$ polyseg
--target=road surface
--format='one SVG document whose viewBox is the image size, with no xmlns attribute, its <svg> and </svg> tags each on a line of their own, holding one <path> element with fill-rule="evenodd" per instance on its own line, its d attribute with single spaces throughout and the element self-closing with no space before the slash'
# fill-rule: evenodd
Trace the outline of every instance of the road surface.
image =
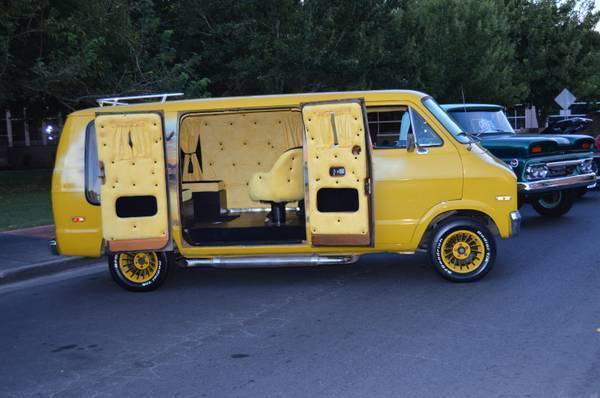
<svg viewBox="0 0 600 398">
<path fill-rule="evenodd" d="M 586 195 L 565 218 L 543 219 L 525 206 L 522 233 L 516 238 L 500 242 L 496 267 L 484 280 L 469 284 L 455 284 L 442 280 L 428 264 L 425 255 L 409 256 L 383 255 L 367 256 L 355 265 L 324 268 L 249 270 L 175 270 L 161 290 L 147 294 L 128 293 L 114 284 L 104 266 L 90 266 L 89 273 L 73 273 L 0 291 L 0 396 L 88 396 L 260 397 L 491 396 L 599 397 L 600 390 L 600 191 Z"/>
</svg>

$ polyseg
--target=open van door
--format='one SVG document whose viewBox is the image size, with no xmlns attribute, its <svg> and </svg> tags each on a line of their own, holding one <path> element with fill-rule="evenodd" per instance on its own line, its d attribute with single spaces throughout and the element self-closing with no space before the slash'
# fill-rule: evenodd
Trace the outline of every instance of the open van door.
<svg viewBox="0 0 600 398">
<path fill-rule="evenodd" d="M 169 237 L 169 224 L 167 200 L 167 188 L 165 168 L 165 155 L 162 120 L 160 115 L 155 113 L 124 113 L 122 114 L 97 114 L 95 121 L 95 126 L 101 182 L 100 192 L 101 196 L 101 212 L 103 236 L 110 252 L 163 249 L 167 244 Z"/>
<path fill-rule="evenodd" d="M 371 145 L 365 108 L 362 100 L 342 100 L 331 102 L 316 102 L 303 104 L 302 112 L 305 129 L 305 153 L 307 172 L 308 195 L 306 208 L 313 246 L 369 246 L 373 244 L 373 233 L 371 163 Z"/>
</svg>

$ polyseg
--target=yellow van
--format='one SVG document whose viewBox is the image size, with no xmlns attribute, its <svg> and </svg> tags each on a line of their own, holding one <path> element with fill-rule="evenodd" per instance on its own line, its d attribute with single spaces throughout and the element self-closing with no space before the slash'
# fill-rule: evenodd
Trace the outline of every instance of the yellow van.
<svg viewBox="0 0 600 398">
<path fill-rule="evenodd" d="M 56 249 L 61 255 L 98 257 L 106 252 L 111 275 L 120 286 L 133 291 L 153 290 L 163 282 L 170 266 L 197 267 L 265 267 L 346 264 L 356 261 L 362 254 L 377 252 L 412 253 L 425 250 L 438 273 L 452 281 L 472 281 L 485 275 L 493 266 L 496 253 L 494 235 L 507 238 L 517 233 L 521 217 L 517 209 L 517 187 L 514 172 L 463 133 L 432 98 L 420 92 L 393 90 L 260 96 L 168 101 L 169 95 L 159 95 L 156 102 L 130 103 L 153 96 L 101 99 L 100 107 L 73 112 L 68 118 L 60 139 L 52 183 L 53 210 L 56 227 Z"/>
</svg>

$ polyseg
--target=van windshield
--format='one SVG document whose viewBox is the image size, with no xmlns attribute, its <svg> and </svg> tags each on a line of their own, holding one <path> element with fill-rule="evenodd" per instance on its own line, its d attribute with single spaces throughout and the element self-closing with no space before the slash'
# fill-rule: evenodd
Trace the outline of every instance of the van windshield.
<svg viewBox="0 0 600 398">
<path fill-rule="evenodd" d="M 476 110 L 469 110 L 465 111 L 461 110 L 457 111 L 451 111 L 450 114 L 463 129 L 467 132 L 475 135 L 490 134 L 503 134 L 507 133 L 514 134 L 514 130 L 507 119 L 504 113 L 501 109 L 480 109 Z"/>
<path fill-rule="evenodd" d="M 466 144 L 473 142 L 473 141 L 469 135 L 463 131 L 459 125 L 441 108 L 437 102 L 430 97 L 426 97 L 422 102 L 426 107 L 437 119 L 455 138 L 455 139 L 461 143 Z"/>
</svg>

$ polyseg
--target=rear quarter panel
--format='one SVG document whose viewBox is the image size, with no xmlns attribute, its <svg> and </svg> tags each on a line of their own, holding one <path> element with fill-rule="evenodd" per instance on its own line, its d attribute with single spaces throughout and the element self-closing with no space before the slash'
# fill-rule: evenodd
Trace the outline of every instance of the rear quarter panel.
<svg viewBox="0 0 600 398">
<path fill-rule="evenodd" d="M 55 165 L 52 177 L 52 206 L 56 230 L 56 237 L 59 254 L 69 256 L 82 256 L 97 257 L 101 255 L 102 241 L 100 206 L 90 204 L 85 197 L 85 136 L 87 125 L 93 120 L 93 116 L 69 116 L 62 131 L 56 157 Z M 76 223 L 71 220 L 76 216 L 83 217 L 85 221 Z"/>
</svg>

